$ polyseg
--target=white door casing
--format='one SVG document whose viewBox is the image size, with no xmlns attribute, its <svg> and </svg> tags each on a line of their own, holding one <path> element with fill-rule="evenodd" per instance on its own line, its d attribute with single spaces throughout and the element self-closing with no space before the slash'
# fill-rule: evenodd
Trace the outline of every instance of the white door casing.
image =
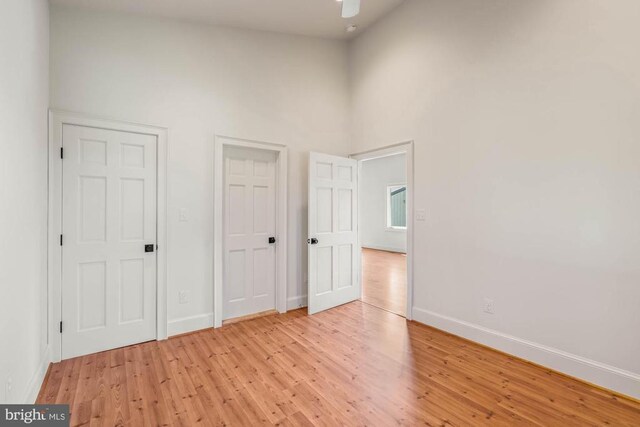
<svg viewBox="0 0 640 427">
<path fill-rule="evenodd" d="M 157 189 L 156 185 L 157 153 L 157 137 L 152 135 L 65 124 L 62 129 L 64 156 L 62 171 L 62 231 L 63 235 L 62 258 L 62 359 L 156 339 L 156 219 Z M 144 252 L 147 244 L 153 245 L 154 252 Z"/>
<path fill-rule="evenodd" d="M 414 244 L 413 229 L 413 222 L 414 218 L 413 211 L 414 177 L 413 154 L 413 141 L 407 141 L 350 155 L 350 157 L 358 161 L 358 169 L 360 174 L 362 161 L 374 159 L 391 155 L 402 154 L 406 156 L 407 163 L 406 168 L 406 175 L 407 197 L 406 201 L 407 217 L 407 230 L 406 228 L 407 242 L 406 254 L 407 260 L 407 294 L 405 317 L 408 321 L 413 319 L 413 251 Z M 359 267 L 357 271 L 361 271 L 361 254 L 358 258 Z M 358 250 L 360 255 L 362 246 L 359 238 Z M 367 214 L 361 211 L 360 216 Z"/>
<path fill-rule="evenodd" d="M 224 150 L 229 147 L 243 147 L 273 152 L 276 156 L 276 206 L 277 242 L 275 246 L 276 256 L 276 285 L 275 290 L 276 308 L 278 312 L 283 313 L 287 312 L 288 230 L 288 151 L 286 146 L 280 144 L 221 135 L 216 135 L 214 142 L 214 160 L 213 164 L 214 178 L 214 209 L 213 222 L 214 236 L 224 236 Z M 223 317 L 224 259 L 224 238 L 213 238 L 213 283 L 214 327 L 222 326 Z"/>
<path fill-rule="evenodd" d="M 360 298 L 360 284 L 358 270 L 358 229 L 357 196 L 358 186 L 357 161 L 352 159 L 310 152 L 309 176 L 308 226 L 309 230 L 308 253 L 309 267 L 308 288 L 308 313 L 313 314 Z"/>
<path fill-rule="evenodd" d="M 224 258 L 223 319 L 230 319 L 275 309 L 276 305 L 276 248 L 277 242 L 276 219 L 276 152 L 245 147 L 227 146 L 224 150 Z M 276 242 L 270 244 L 269 237 L 276 238 Z"/>
</svg>

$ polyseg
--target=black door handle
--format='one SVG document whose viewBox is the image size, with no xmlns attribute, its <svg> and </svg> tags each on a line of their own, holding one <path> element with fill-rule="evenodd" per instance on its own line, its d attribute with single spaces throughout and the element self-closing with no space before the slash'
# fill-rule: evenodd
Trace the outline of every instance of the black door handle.
<svg viewBox="0 0 640 427">
<path fill-rule="evenodd" d="M 318 244 L 318 239 L 316 238 L 310 238 L 312 239 L 308 239 L 308 243 L 313 245 Z"/>
<path fill-rule="evenodd" d="M 276 238 L 274 237 L 269 237 L 268 240 L 269 244 L 274 244 L 276 242 Z"/>
<path fill-rule="evenodd" d="M 154 252 L 154 244 L 146 244 L 145 247 L 145 251 L 146 253 L 150 252 Z"/>
</svg>

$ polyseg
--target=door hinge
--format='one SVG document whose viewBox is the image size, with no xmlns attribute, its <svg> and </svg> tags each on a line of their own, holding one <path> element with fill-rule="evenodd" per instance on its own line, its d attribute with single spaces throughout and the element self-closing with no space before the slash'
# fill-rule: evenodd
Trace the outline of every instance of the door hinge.
<svg viewBox="0 0 640 427">
<path fill-rule="evenodd" d="M 64 154 L 63 147 L 60 147 L 60 158 L 62 159 L 64 158 Z"/>
<path fill-rule="evenodd" d="M 59 324 L 59 330 L 61 334 L 63 331 L 63 323 L 61 320 Z"/>
<path fill-rule="evenodd" d="M 63 244 L 63 236 L 61 233 L 60 238 L 60 246 L 64 245 Z"/>
</svg>

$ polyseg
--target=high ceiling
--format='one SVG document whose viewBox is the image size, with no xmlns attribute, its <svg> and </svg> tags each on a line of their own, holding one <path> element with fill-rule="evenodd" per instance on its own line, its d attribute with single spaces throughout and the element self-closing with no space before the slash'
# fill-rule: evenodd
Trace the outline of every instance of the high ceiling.
<svg viewBox="0 0 640 427">
<path fill-rule="evenodd" d="M 50 0 L 52 4 L 86 8 L 97 10 L 114 11 L 171 18 L 190 21 L 303 35 L 345 39 L 356 35 L 400 4 L 404 0 L 361 0 L 361 13 L 352 19 L 341 19 L 341 3 L 335 0 Z M 345 28 L 351 24 L 355 24 L 359 27 L 354 33 L 346 33 Z"/>
</svg>

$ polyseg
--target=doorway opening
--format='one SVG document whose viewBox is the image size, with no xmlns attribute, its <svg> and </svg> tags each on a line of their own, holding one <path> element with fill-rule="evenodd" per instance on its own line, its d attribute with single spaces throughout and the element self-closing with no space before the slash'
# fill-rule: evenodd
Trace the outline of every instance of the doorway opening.
<svg viewBox="0 0 640 427">
<path fill-rule="evenodd" d="M 360 208 L 367 214 L 362 216 L 360 232 L 362 279 L 362 301 L 402 316 L 406 315 L 406 274 L 407 210 L 406 156 L 403 152 L 382 157 L 360 161 Z"/>
<path fill-rule="evenodd" d="M 358 161 L 359 191 L 359 241 L 361 296 L 362 302 L 411 319 L 411 274 L 410 264 L 412 243 L 411 210 L 412 180 L 412 143 L 405 143 L 351 156 Z"/>
<path fill-rule="evenodd" d="M 285 146 L 263 142 L 253 141 L 221 136 L 216 136 L 215 146 L 214 225 L 214 234 L 223 237 L 214 241 L 214 327 L 221 327 L 224 320 L 243 318 L 276 310 L 281 313 L 286 312 L 287 228 L 286 202 L 287 198 L 287 150 Z"/>
<path fill-rule="evenodd" d="M 48 288 L 48 317 L 52 362 L 156 339 L 167 338 L 166 285 L 166 176 L 167 130 L 163 128 L 91 117 L 82 114 L 51 111 L 49 139 Z"/>
</svg>

